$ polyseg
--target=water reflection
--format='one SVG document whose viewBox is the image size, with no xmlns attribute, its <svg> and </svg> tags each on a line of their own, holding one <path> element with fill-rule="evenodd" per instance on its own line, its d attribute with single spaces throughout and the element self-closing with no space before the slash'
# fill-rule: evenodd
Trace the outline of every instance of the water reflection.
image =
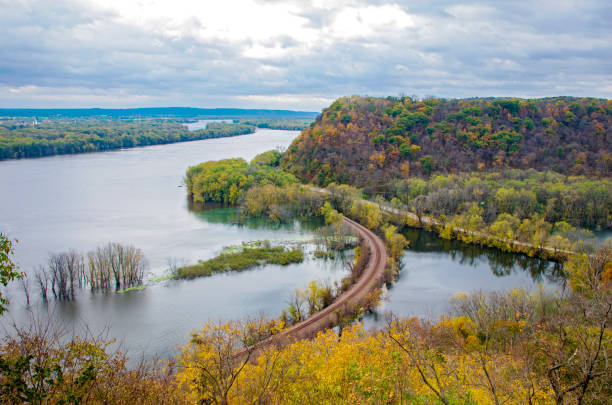
<svg viewBox="0 0 612 405">
<path fill-rule="evenodd" d="M 457 292 L 502 291 L 514 288 L 524 288 L 531 290 L 541 287 L 551 290 L 559 289 L 563 283 L 563 272 L 560 264 L 518 254 L 507 253 L 492 249 L 439 238 L 436 234 L 418 229 L 410 229 L 404 233 L 410 243 L 410 247 L 406 250 L 398 277 L 394 284 L 390 285 L 381 306 L 377 309 L 377 313 L 367 315 L 364 320 L 365 326 L 384 326 L 384 313 L 390 311 L 399 315 L 436 318 L 447 311 L 449 299 Z"/>
<path fill-rule="evenodd" d="M 509 253 L 497 249 L 462 243 L 456 240 L 449 240 L 438 237 L 435 233 L 417 229 L 409 229 L 404 234 L 410 242 L 409 252 L 446 252 L 453 261 L 463 266 L 477 267 L 483 264 L 488 265 L 492 274 L 499 277 L 509 276 L 517 272 L 521 271 L 530 275 L 534 283 L 545 281 L 550 283 L 561 284 L 564 278 L 562 264 L 528 256 L 523 254 Z"/>
<path fill-rule="evenodd" d="M 182 180 L 188 167 L 209 160 L 239 157 L 249 160 L 259 153 L 281 146 L 286 148 L 300 132 L 292 131 L 257 130 L 256 134 L 115 151 L 0 162 L 0 176 L 4 193 L 0 199 L 0 229 L 18 240 L 15 257 L 21 271 L 30 272 L 47 261 L 49 253 L 74 249 L 80 252 L 87 252 L 110 241 L 133 245 L 142 249 L 150 264 L 151 277 L 161 276 L 167 268 L 167 258 L 172 257 L 191 263 L 212 258 L 226 246 L 255 240 L 274 239 L 307 239 L 313 236 L 309 224 L 234 223 L 231 210 L 196 212 L 188 210 Z M 75 302 L 51 302 L 46 306 L 41 303 L 37 288 L 31 284 L 32 311 L 53 314 L 53 319 L 73 330 L 81 330 L 85 324 L 95 333 L 107 328 L 109 336 L 124 342 L 127 350 L 136 356 L 144 351 L 149 355 L 171 356 L 176 345 L 184 343 L 191 331 L 211 319 L 230 319 L 263 313 L 275 317 L 286 307 L 289 294 L 297 287 L 303 287 L 311 280 L 339 279 L 346 273 L 342 262 L 315 260 L 309 257 L 302 263 L 285 266 L 269 266 L 241 273 L 225 274 L 184 282 L 164 282 L 124 294 L 93 294 L 84 289 Z M 28 322 L 31 313 L 25 306 L 25 299 L 18 283 L 12 283 L 6 291 L 11 303 L 10 311 L 1 318 L 0 325 L 21 324 Z M 45 196 L 42 204 L 39 196 Z"/>
<path fill-rule="evenodd" d="M 226 207 L 221 204 L 213 203 L 199 204 L 195 204 L 188 199 L 187 204 L 189 211 L 194 217 L 211 224 L 229 224 L 247 229 L 255 230 L 265 228 L 271 230 L 302 230 L 308 232 L 313 232 L 325 224 L 322 217 L 316 217 L 297 220 L 297 219 L 287 222 L 280 222 L 274 221 L 266 217 L 246 217 L 240 214 L 239 208 L 231 207 Z"/>
<path fill-rule="evenodd" d="M 295 288 L 304 288 L 312 279 L 332 283 L 347 275 L 346 261 L 352 261 L 353 251 L 347 251 L 333 259 L 315 259 L 312 254 L 313 244 L 305 246 L 306 253 L 304 262 L 291 264 L 286 266 L 268 265 L 237 273 L 226 273 L 190 280 L 170 280 L 150 285 L 142 291 L 133 291 L 123 294 L 80 291 L 75 301 L 69 302 L 50 300 L 48 304 L 37 302 L 28 309 L 16 306 L 11 309 L 10 318 L 2 319 L 6 326 L 13 320 L 20 324 L 26 322 L 31 313 L 36 313 L 38 317 L 48 317 L 72 330 L 82 333 L 87 328 L 96 334 L 108 329 L 109 337 L 118 338 L 127 352 L 135 358 L 144 355 L 148 359 L 155 356 L 169 358 L 176 354 L 175 346 L 186 342 L 189 333 L 209 320 L 241 319 L 247 316 L 258 316 L 277 317 L 287 305 L 288 300 Z M 320 224 L 320 220 L 297 221 L 287 224 L 278 224 L 266 219 L 250 219 L 239 221 L 234 208 L 222 208 L 191 213 L 206 226 L 206 232 L 201 234 L 194 243 L 206 245 L 201 259 L 206 259 L 218 252 L 225 246 L 263 239 L 282 241 L 292 240 L 303 241 L 312 240 L 315 236 L 313 230 Z"/>
</svg>

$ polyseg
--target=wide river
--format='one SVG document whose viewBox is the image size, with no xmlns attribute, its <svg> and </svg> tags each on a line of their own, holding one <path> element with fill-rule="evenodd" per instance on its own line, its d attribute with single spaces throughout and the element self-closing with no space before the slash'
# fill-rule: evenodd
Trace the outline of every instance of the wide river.
<svg viewBox="0 0 612 405">
<path fill-rule="evenodd" d="M 183 179 L 186 169 L 203 161 L 234 157 L 250 159 L 259 153 L 278 147 L 287 147 L 299 133 L 295 131 L 258 130 L 255 134 L 243 136 L 96 153 L 0 162 L 0 178 L 2 193 L 0 201 L 0 230 L 17 239 L 15 259 L 21 270 L 31 274 L 36 267 L 46 263 L 49 254 L 74 249 L 84 253 L 110 241 L 132 244 L 142 250 L 149 263 L 148 270 L 153 277 L 166 273 L 168 257 L 180 262 L 192 263 L 215 256 L 226 246 L 254 240 L 303 239 L 313 235 L 312 225 L 297 223 L 279 226 L 263 221 L 249 221 L 243 225 L 236 225 L 230 208 L 195 213 L 189 209 Z M 97 294 L 81 293 L 75 302 L 52 302 L 47 306 L 42 304 L 33 279 L 30 284 L 32 306 L 26 308 L 24 295 L 18 283 L 12 283 L 7 292 L 11 302 L 10 312 L 1 319 L 5 327 L 13 321 L 22 324 L 32 317 L 37 319 L 50 317 L 70 330 L 81 331 L 85 326 L 97 333 L 107 328 L 108 335 L 121 341 L 125 350 L 134 356 L 143 353 L 168 357 L 177 345 L 186 343 L 189 333 L 209 320 L 243 318 L 247 316 L 278 316 L 295 288 L 305 287 L 310 280 L 336 280 L 346 274 L 343 262 L 308 259 L 302 263 L 285 266 L 271 266 L 237 274 L 225 274 L 188 281 L 163 282 L 138 291 L 121 294 Z"/>
<path fill-rule="evenodd" d="M 249 159 L 264 151 L 289 145 L 299 132 L 260 129 L 251 135 L 97 153 L 0 162 L 0 231 L 18 239 L 15 258 L 23 271 L 29 273 L 47 261 L 49 254 L 74 249 L 84 253 L 110 241 L 131 244 L 142 249 L 149 263 L 148 271 L 152 277 L 166 273 L 168 257 L 188 263 L 215 256 L 226 246 L 252 240 L 309 238 L 313 234 L 312 225 L 297 223 L 279 226 L 262 221 L 250 221 L 242 225 L 235 224 L 229 209 L 195 212 L 189 209 L 182 179 L 188 167 L 204 161 L 233 157 Z M 162 282 L 138 291 L 121 294 L 81 294 L 75 302 L 41 304 L 33 281 L 30 286 L 32 303 L 28 308 L 19 284 L 14 282 L 5 292 L 11 300 L 10 312 L 1 319 L 5 327 L 13 321 L 21 324 L 32 318 L 50 318 L 72 330 L 80 331 L 85 325 L 96 333 L 107 328 L 108 336 L 119 339 L 130 354 L 167 357 L 175 353 L 175 346 L 186 343 L 189 333 L 209 320 L 240 318 L 260 315 L 277 316 L 286 305 L 288 297 L 295 288 L 304 286 L 311 280 L 337 280 L 345 274 L 344 262 L 317 260 L 310 257 L 302 263 L 285 267 L 271 266 L 236 274 L 226 274 L 194 280 Z M 437 316 L 446 309 L 448 299 L 457 291 L 486 291 L 516 287 L 536 288 L 539 282 L 547 288 L 556 288 L 553 266 L 549 263 L 439 240 L 426 232 L 414 231 L 407 234 L 411 240 L 398 281 L 389 291 L 380 312 L 392 310 L 403 315 Z M 367 325 L 381 324 L 381 319 L 370 315 L 366 320 Z"/>
</svg>

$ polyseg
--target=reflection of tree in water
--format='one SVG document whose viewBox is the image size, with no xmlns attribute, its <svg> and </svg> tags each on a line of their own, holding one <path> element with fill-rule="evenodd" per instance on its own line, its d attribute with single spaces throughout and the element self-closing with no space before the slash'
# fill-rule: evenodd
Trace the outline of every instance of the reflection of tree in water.
<svg viewBox="0 0 612 405">
<path fill-rule="evenodd" d="M 216 224 L 233 225 L 254 230 L 260 229 L 283 230 L 293 230 L 298 228 L 310 231 L 314 231 L 325 223 L 322 218 L 312 218 L 296 220 L 288 222 L 277 222 L 265 217 L 245 217 L 240 214 L 239 208 L 235 207 L 229 207 L 216 203 L 208 203 L 204 204 L 198 203 L 194 203 L 188 199 L 188 209 L 190 213 L 199 219 L 212 224 Z"/>
<path fill-rule="evenodd" d="M 409 249 L 416 252 L 447 252 L 452 260 L 463 265 L 476 266 L 482 262 L 488 263 L 493 274 L 499 277 L 508 276 L 519 269 L 529 274 L 535 283 L 545 280 L 555 283 L 560 284 L 564 281 L 563 264 L 530 257 L 524 254 L 510 253 L 487 247 L 471 244 L 467 244 L 454 240 L 449 240 L 438 237 L 435 233 L 419 229 L 410 228 L 403 233 L 410 242 Z"/>
</svg>

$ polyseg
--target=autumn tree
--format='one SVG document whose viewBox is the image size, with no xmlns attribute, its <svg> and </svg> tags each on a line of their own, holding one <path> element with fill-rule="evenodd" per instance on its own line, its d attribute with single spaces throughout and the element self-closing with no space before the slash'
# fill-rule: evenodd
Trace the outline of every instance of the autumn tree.
<svg viewBox="0 0 612 405">
<path fill-rule="evenodd" d="M 22 277 L 22 274 L 17 271 L 17 265 L 13 262 L 11 257 L 14 253 L 13 241 L 12 241 L 4 234 L 0 232 L 0 284 L 5 287 L 9 282 Z M 7 311 L 7 307 L 9 303 L 7 299 L 2 296 L 2 291 L 0 291 L 0 315 Z"/>
</svg>

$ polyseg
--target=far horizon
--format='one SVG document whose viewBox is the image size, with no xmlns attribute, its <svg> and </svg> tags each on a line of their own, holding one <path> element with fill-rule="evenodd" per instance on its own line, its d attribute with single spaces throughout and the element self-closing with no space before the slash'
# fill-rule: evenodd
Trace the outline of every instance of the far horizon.
<svg viewBox="0 0 612 405">
<path fill-rule="evenodd" d="M 225 110 L 248 111 L 281 112 L 312 114 L 319 114 L 332 103 L 339 98 L 352 96 L 363 97 L 371 97 L 368 95 L 361 95 L 346 95 L 337 97 L 316 111 L 303 108 L 276 108 L 265 106 L 259 107 L 217 106 L 204 107 L 188 106 L 170 106 L 166 105 L 156 106 L 110 106 L 108 107 L 96 106 L 63 107 L 59 106 L 37 107 L 26 106 L 14 107 L 0 107 L 0 117 L 4 112 L 25 111 L 94 111 L 98 110 L 103 111 L 122 111 L 145 110 L 193 110 L 210 111 Z M 452 100 L 489 99 L 524 99 L 522 100 L 537 99 L 566 98 L 573 99 L 590 98 L 594 99 L 609 100 L 609 97 L 601 97 L 586 95 L 582 96 L 578 95 L 552 95 L 536 97 L 526 97 L 508 95 L 488 96 L 454 97 L 440 97 L 431 95 L 424 97 L 420 97 L 417 95 L 410 95 L 411 98 L 422 99 L 428 98 Z M 387 94 L 381 97 L 405 97 L 403 94 L 395 95 Z M 372 97 L 380 97 L 382 96 L 370 96 Z"/>
<path fill-rule="evenodd" d="M 141 110 L 164 109 L 207 110 L 211 111 L 216 110 L 234 110 L 257 111 L 281 111 L 302 112 L 306 112 L 310 113 L 315 111 L 313 111 L 290 109 L 283 109 L 260 107 L 262 108 L 234 107 L 204 107 L 182 106 L 146 106 L 124 107 L 110 107 L 88 106 L 81 107 L 40 107 L 42 108 L 34 107 L 0 107 L 0 112 L 4 111 L 19 110 L 38 110 L 42 111 L 51 110 Z"/>
<path fill-rule="evenodd" d="M 405 1 L 277 2 L 262 2 L 258 0 L 234 0 L 228 3 L 155 0 L 139 2 L 112 0 L 74 0 L 26 1 L 4 2 L 0 23 L 0 35 L 3 39 L 0 62 L 0 108 L 133 108 L 143 106 L 192 105 L 210 108 L 221 107 L 320 111 L 338 97 L 357 94 L 377 97 L 400 94 L 454 98 L 502 96 L 528 98 L 567 95 L 578 97 L 612 98 L 612 50 L 611 1 L 516 1 L 506 4 L 464 0 L 417 3 Z"/>
</svg>

